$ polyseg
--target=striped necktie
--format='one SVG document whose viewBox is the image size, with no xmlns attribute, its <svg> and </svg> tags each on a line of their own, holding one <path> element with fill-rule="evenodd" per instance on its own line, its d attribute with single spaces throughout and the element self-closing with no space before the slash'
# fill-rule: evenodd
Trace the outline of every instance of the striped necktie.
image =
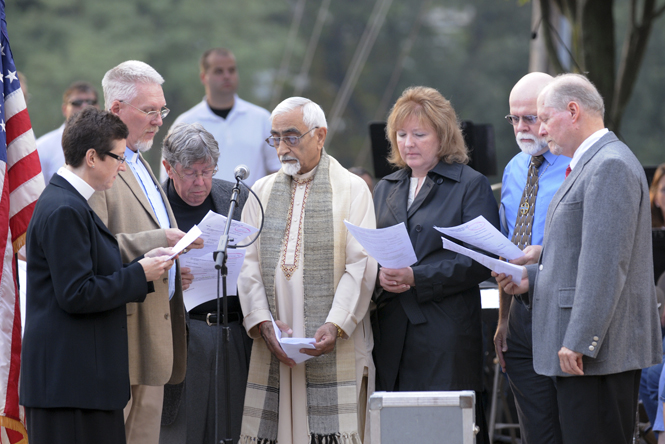
<svg viewBox="0 0 665 444">
<path fill-rule="evenodd" d="M 538 169 L 544 161 L 544 155 L 533 156 L 529 166 L 527 180 L 523 193 L 518 212 L 513 234 L 511 241 L 518 246 L 522 250 L 531 243 L 531 238 L 532 226 L 535 208 L 536 199 L 538 191 Z"/>
</svg>

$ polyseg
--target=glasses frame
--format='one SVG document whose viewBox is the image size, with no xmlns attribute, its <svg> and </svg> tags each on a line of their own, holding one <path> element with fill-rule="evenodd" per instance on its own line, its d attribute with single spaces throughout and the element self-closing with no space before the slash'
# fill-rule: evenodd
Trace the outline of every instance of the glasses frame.
<svg viewBox="0 0 665 444">
<path fill-rule="evenodd" d="M 278 147 L 283 140 L 288 147 L 297 147 L 300 143 L 300 139 L 312 131 L 321 127 L 315 126 L 303 134 L 299 136 L 283 136 L 279 137 L 271 136 L 265 139 L 265 142 L 270 146 L 274 148 Z M 294 142 L 288 142 L 289 139 Z"/>
<path fill-rule="evenodd" d="M 539 118 L 535 115 L 525 115 L 521 116 L 511 115 L 510 114 L 505 116 L 505 118 L 508 122 L 510 124 L 514 126 L 520 125 L 519 124 L 520 120 L 522 120 L 528 125 L 532 125 L 537 123 Z M 533 122 L 529 122 L 529 120 L 533 120 Z"/>
<path fill-rule="evenodd" d="M 194 182 L 199 176 L 203 178 L 205 180 L 209 180 L 213 178 L 214 176 L 218 171 L 218 166 L 215 166 L 210 177 L 208 178 L 202 173 L 204 172 L 198 173 L 196 173 L 193 178 L 187 178 L 188 174 L 185 174 L 184 177 L 176 170 L 175 166 L 171 166 L 171 168 L 180 179 L 184 181 L 190 182 Z"/>
<path fill-rule="evenodd" d="M 121 165 L 126 162 L 127 159 L 123 156 L 119 156 L 114 153 L 110 152 L 109 152 L 105 154 L 117 160 L 119 165 Z"/>
<path fill-rule="evenodd" d="M 154 116 L 158 115 L 160 116 L 162 120 L 166 118 L 170 112 L 170 111 L 171 110 L 164 106 L 158 111 L 150 111 L 148 112 L 144 111 L 128 102 L 123 100 L 119 100 L 120 103 L 123 103 L 130 106 L 139 111 L 147 116 L 152 120 Z"/>
</svg>

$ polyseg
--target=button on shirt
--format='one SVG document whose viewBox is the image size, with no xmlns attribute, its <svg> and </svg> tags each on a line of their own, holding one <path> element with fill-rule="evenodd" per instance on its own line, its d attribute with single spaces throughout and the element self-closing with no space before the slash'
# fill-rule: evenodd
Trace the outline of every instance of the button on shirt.
<svg viewBox="0 0 665 444">
<path fill-rule="evenodd" d="M 137 180 L 141 185 L 157 219 L 161 228 L 166 229 L 171 228 L 167 210 L 161 195 L 158 184 L 155 183 L 145 166 L 140 160 L 140 154 L 133 151 L 127 147 L 124 155 L 127 164 Z M 175 267 L 171 267 L 168 272 L 169 286 L 169 299 L 172 298 L 175 291 Z"/>
<path fill-rule="evenodd" d="M 565 156 L 558 156 L 548 151 L 544 154 L 545 160 L 538 170 L 539 178 L 539 186 L 536 201 L 531 236 L 531 245 L 542 245 L 544 233 L 545 222 L 549 205 L 554 195 L 559 188 L 565 177 L 565 171 L 571 159 Z M 529 165 L 533 157 L 521 151 L 505 167 L 502 181 L 501 200 L 501 231 L 508 239 L 512 238 L 517 215 L 527 179 Z"/>
</svg>

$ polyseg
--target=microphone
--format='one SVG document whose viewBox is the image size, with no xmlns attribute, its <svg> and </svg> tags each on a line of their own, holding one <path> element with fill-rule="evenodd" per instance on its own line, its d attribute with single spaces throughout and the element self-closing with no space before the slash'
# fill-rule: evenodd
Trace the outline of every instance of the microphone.
<svg viewBox="0 0 665 444">
<path fill-rule="evenodd" d="M 249 177 L 250 173 L 249 169 L 246 165 L 242 164 L 236 167 L 234 171 L 234 176 L 236 180 L 245 180 Z"/>
</svg>

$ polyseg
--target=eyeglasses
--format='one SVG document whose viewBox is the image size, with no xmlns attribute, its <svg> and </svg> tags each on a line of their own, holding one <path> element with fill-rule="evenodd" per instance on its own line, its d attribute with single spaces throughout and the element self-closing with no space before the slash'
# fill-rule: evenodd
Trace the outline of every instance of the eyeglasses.
<svg viewBox="0 0 665 444">
<path fill-rule="evenodd" d="M 123 100 L 119 100 L 120 103 L 123 103 L 128 105 L 134 108 L 144 114 L 148 116 L 151 120 L 157 115 L 158 115 L 163 119 L 165 119 L 168 115 L 170 111 L 169 109 L 165 107 L 161 108 L 161 110 L 157 111 L 152 111 L 146 112 Z"/>
<path fill-rule="evenodd" d="M 106 154 L 113 158 L 117 160 L 120 165 L 124 163 L 126 160 L 126 158 L 122 156 L 119 156 L 111 152 L 106 153 Z"/>
<path fill-rule="evenodd" d="M 210 180 L 215 175 L 218 170 L 217 166 L 211 170 L 205 170 L 199 173 L 194 172 L 192 173 L 186 173 L 182 175 L 177 171 L 175 167 L 172 167 L 172 169 L 180 179 L 185 181 L 192 182 L 196 180 L 200 176 L 206 180 Z"/>
<path fill-rule="evenodd" d="M 282 140 L 290 147 L 295 147 L 299 145 L 300 139 L 310 132 L 314 130 L 319 128 L 319 126 L 315 126 L 317 127 L 312 128 L 305 133 L 300 136 L 286 136 L 278 137 L 272 136 L 265 139 L 269 146 L 274 147 L 278 147 Z"/>
<path fill-rule="evenodd" d="M 80 107 L 85 104 L 93 106 L 97 105 L 98 102 L 97 99 L 76 99 L 78 100 L 73 100 L 69 102 L 69 104 L 75 107 Z"/>
<path fill-rule="evenodd" d="M 520 118 L 526 123 L 526 124 L 531 125 L 535 124 L 538 120 L 538 117 L 535 115 L 526 115 L 522 116 L 510 115 L 506 115 L 505 117 L 508 122 L 512 125 L 515 126 L 519 124 Z"/>
</svg>

